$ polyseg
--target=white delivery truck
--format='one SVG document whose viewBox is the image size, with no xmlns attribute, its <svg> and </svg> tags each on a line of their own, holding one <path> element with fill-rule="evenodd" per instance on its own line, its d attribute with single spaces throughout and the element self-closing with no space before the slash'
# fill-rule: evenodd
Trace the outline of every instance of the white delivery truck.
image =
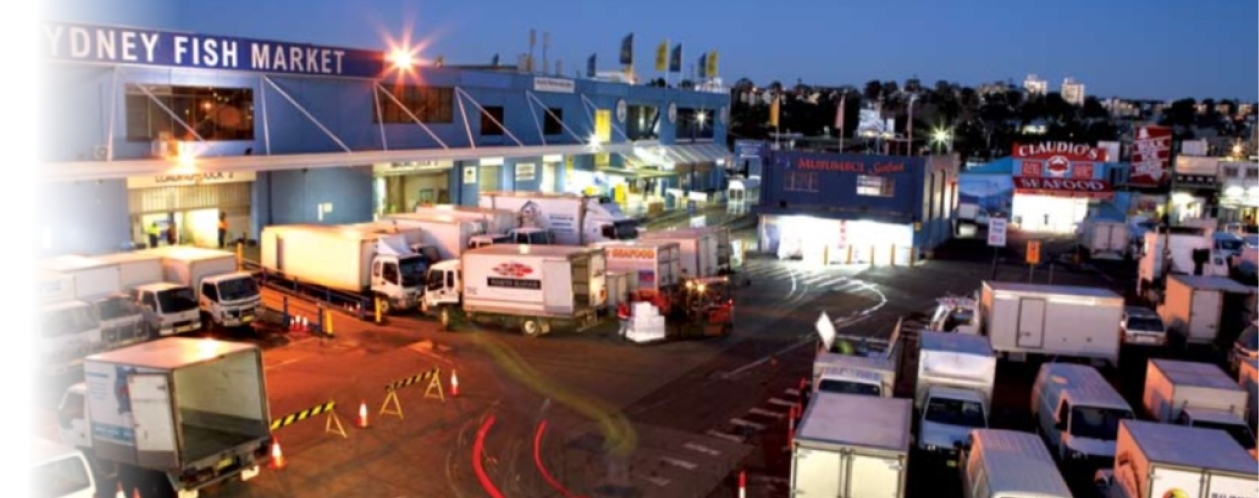
<svg viewBox="0 0 1259 498">
<path fill-rule="evenodd" d="M 680 247 L 676 242 L 655 240 L 636 240 L 634 241 L 612 241 L 598 243 L 591 245 L 605 250 L 608 271 L 621 272 L 626 273 L 629 291 L 647 299 L 662 292 L 666 293 L 679 284 L 680 272 Z M 615 296 L 619 299 L 624 296 Z"/>
<path fill-rule="evenodd" d="M 1173 335 L 1187 344 L 1208 344 L 1217 340 L 1220 331 L 1228 329 L 1225 318 L 1226 303 L 1229 299 L 1229 294 L 1242 295 L 1254 293 L 1255 289 L 1243 285 L 1225 277 L 1207 276 L 1171 275 L 1166 280 L 1166 289 L 1162 303 L 1158 307 L 1158 314 Z M 1244 323 L 1239 322 L 1232 324 L 1239 328 L 1244 327 Z"/>
<path fill-rule="evenodd" d="M 1101 494 L 1107 498 L 1259 498 L 1259 477 L 1255 460 L 1226 435 L 1218 431 L 1133 420 L 1124 420 L 1119 424 L 1116 454 L 1108 468 L 1097 473 L 1096 483 Z"/>
<path fill-rule="evenodd" d="M 1126 259 L 1132 246 L 1128 224 L 1124 221 L 1107 220 L 1090 218 L 1083 221 L 1080 226 L 1079 233 L 1079 243 L 1091 258 L 1098 259 Z"/>
<path fill-rule="evenodd" d="M 41 269 L 36 282 L 36 312 L 35 327 L 36 361 L 38 370 L 55 374 L 82 365 L 82 359 L 100 345 L 101 329 L 98 316 L 92 304 L 75 298 L 74 277 Z"/>
<path fill-rule="evenodd" d="M 508 235 L 488 236 L 486 222 L 459 218 L 455 216 L 431 214 L 402 213 L 385 215 L 379 223 L 383 225 L 395 225 L 400 228 L 418 228 L 419 244 L 423 247 L 431 247 L 437 251 L 435 255 L 429 257 L 429 265 L 441 260 L 457 259 L 465 249 L 481 247 L 497 243 L 508 243 Z M 420 253 L 426 252 L 421 248 Z"/>
<path fill-rule="evenodd" d="M 919 355 L 914 399 L 920 418 L 917 446 L 926 451 L 943 453 L 950 461 L 956 457 L 957 446 L 965 442 L 971 430 L 987 428 L 997 367 L 997 359 L 987 338 L 983 336 L 922 330 L 919 335 Z"/>
<path fill-rule="evenodd" d="M 517 213 L 520 227 L 534 227 L 547 230 L 553 235 L 556 243 L 562 245 L 581 245 L 608 240 L 630 240 L 638 237 L 638 222 L 624 215 L 617 204 L 605 198 L 563 193 L 523 192 L 481 192 L 478 197 L 480 207 L 505 210 Z"/>
<path fill-rule="evenodd" d="M 1251 358 L 1240 362 L 1238 372 L 1238 383 L 1248 393 L 1247 414 L 1247 420 L 1253 430 L 1259 425 L 1259 360 Z"/>
<path fill-rule="evenodd" d="M 166 281 L 190 287 L 196 297 L 204 326 L 215 325 L 223 327 L 248 326 L 255 322 L 264 310 L 259 287 L 253 275 L 239 270 L 236 255 L 231 252 L 187 246 L 166 246 L 143 251 L 161 256 Z"/>
<path fill-rule="evenodd" d="M 1228 276 L 1227 264 L 1213 253 L 1213 239 L 1212 232 L 1201 228 L 1187 227 L 1172 227 L 1170 232 L 1165 228 L 1145 233 L 1142 248 L 1142 254 L 1138 266 L 1137 291 L 1139 295 L 1153 302 L 1161 302 L 1166 279 L 1171 275 L 1181 275 Z M 1201 262 L 1195 261 L 1195 253 L 1206 255 Z"/>
<path fill-rule="evenodd" d="M 410 243 L 420 240 L 420 229 L 404 227 L 398 230 L 384 228 L 350 227 L 300 224 L 271 226 L 263 229 L 261 259 L 269 278 L 275 277 L 318 290 L 329 290 L 350 294 L 349 299 L 355 301 L 379 298 L 383 312 L 414 309 L 418 303 L 425 271 L 429 267 L 428 257 L 416 251 Z"/>
<path fill-rule="evenodd" d="M 511 210 L 485 208 L 477 206 L 467 206 L 444 204 L 442 205 L 420 206 L 416 208 L 415 214 L 426 215 L 441 215 L 450 216 L 459 219 L 479 222 L 483 224 L 485 233 L 491 235 L 498 235 L 507 234 L 521 225 L 516 212 Z"/>
<path fill-rule="evenodd" d="M 1102 360 L 1117 366 L 1121 340 L 1119 326 L 1123 314 L 1124 298 L 1113 292 L 1100 288 L 984 281 L 980 301 L 984 334 L 990 338 L 994 350 L 1011 359 L 1024 359 L 1028 353 L 1052 357 L 1061 356 Z"/>
<path fill-rule="evenodd" d="M 816 325 L 823 339 L 814 359 L 812 391 L 818 393 L 854 394 L 881 397 L 893 397 L 899 366 L 901 324 L 899 320 L 890 337 L 881 337 L 877 334 L 838 334 L 826 313 L 822 313 Z"/>
<path fill-rule="evenodd" d="M 84 450 L 97 468 L 115 467 L 128 497 L 135 487 L 160 486 L 162 496 L 196 497 L 199 489 L 232 478 L 250 479 L 258 474 L 262 464 L 266 462 L 271 441 L 270 416 L 260 348 L 250 344 L 201 339 L 170 337 L 87 357 L 84 368 L 86 382 L 69 387 L 59 407 L 59 430 L 61 442 Z"/>
<path fill-rule="evenodd" d="M 1245 419 L 1249 394 L 1221 369 L 1213 364 L 1162 359 L 1151 359 L 1148 363 L 1144 390 L 1142 400 L 1145 411 L 1153 419 L 1159 422 L 1221 430 L 1227 433 L 1247 450 L 1255 449 L 1256 445 L 1256 436 Z"/>
<path fill-rule="evenodd" d="M 1046 441 L 1047 445 L 1059 460 L 1074 467 L 1101 466 L 1115 456 L 1115 443 L 1119 421 L 1135 418 L 1131 407 L 1097 370 L 1090 366 L 1066 363 L 1047 363 L 1042 365 L 1035 380 L 1031 397 L 1031 412 L 1037 430 Z"/>
<path fill-rule="evenodd" d="M 39 261 L 41 269 L 71 276 L 73 280 L 73 299 L 90 304 L 100 332 L 92 341 L 90 352 L 103 351 L 145 340 L 148 336 L 142 312 L 122 290 L 119 265 L 85 256 L 60 256 Z"/>
<path fill-rule="evenodd" d="M 110 489 L 112 485 L 108 486 L 96 475 L 84 454 L 75 448 L 41 439 L 35 438 L 28 447 L 31 452 L 27 470 L 30 480 L 28 484 L 34 496 L 53 498 L 98 498 L 98 489 Z M 113 492 L 104 496 L 114 496 Z M 124 495 L 116 498 L 129 498 Z"/>
<path fill-rule="evenodd" d="M 121 288 L 127 291 L 143 312 L 150 336 L 166 336 L 195 331 L 203 328 L 195 294 L 189 286 L 165 282 L 162 258 L 158 255 L 139 252 L 127 252 L 99 256 L 95 259 L 119 265 Z"/>
<path fill-rule="evenodd" d="M 1071 491 L 1043 442 L 1034 434 L 1019 431 L 995 429 L 978 429 L 971 431 L 960 458 L 963 498 L 1073 498 Z"/>
<path fill-rule="evenodd" d="M 886 398 L 844 394 L 822 393 L 809 403 L 791 445 L 792 459 L 790 482 L 792 496 L 868 498 L 903 498 L 905 494 L 911 435 L 912 401 L 907 399 Z"/>
<path fill-rule="evenodd" d="M 641 239 L 674 242 L 679 245 L 679 257 L 684 278 L 702 278 L 718 276 L 723 273 L 720 261 L 720 241 L 718 233 L 692 230 L 665 230 L 667 231 L 643 232 Z"/>
<path fill-rule="evenodd" d="M 580 329 L 595 323 L 598 310 L 606 305 L 607 293 L 605 285 L 606 261 L 603 249 L 576 246 L 524 245 L 498 244 L 465 251 L 459 260 L 443 261 L 430 268 L 425 279 L 425 291 L 422 297 L 423 313 L 437 312 L 443 326 L 449 327 L 454 313 L 461 312 L 470 319 L 489 318 L 509 326 L 519 326 L 524 334 L 531 337 L 548 334 L 555 323 L 573 323 Z"/>
</svg>

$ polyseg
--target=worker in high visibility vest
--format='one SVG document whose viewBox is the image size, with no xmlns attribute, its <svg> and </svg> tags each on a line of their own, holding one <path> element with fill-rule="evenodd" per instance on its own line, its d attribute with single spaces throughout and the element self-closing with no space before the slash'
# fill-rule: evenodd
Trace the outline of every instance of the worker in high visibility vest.
<svg viewBox="0 0 1259 498">
<path fill-rule="evenodd" d="M 147 230 L 147 234 L 150 248 L 157 247 L 161 233 L 161 231 L 156 222 L 152 222 Z"/>
<path fill-rule="evenodd" d="M 220 249 L 225 247 L 227 230 L 228 230 L 228 225 L 225 212 L 220 212 L 218 224 L 218 240 Z"/>
</svg>

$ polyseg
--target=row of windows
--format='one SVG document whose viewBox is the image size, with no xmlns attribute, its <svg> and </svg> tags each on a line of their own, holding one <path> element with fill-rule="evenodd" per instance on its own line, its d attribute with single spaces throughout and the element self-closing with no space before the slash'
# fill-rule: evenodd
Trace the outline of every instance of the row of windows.
<svg viewBox="0 0 1259 498">
<path fill-rule="evenodd" d="M 860 196 L 883 197 L 892 197 L 894 193 L 894 177 L 867 175 L 857 175 L 856 194 Z M 820 185 L 818 171 L 788 171 L 784 176 L 783 191 L 808 192 L 820 192 Z"/>
<path fill-rule="evenodd" d="M 168 134 L 176 140 L 196 140 L 189 127 L 205 141 L 254 140 L 253 89 L 238 89 L 159 85 L 128 85 L 125 97 L 127 139 L 133 141 L 150 141 Z M 379 105 L 373 115 L 373 122 L 392 124 L 414 123 L 413 117 L 426 124 L 448 124 L 454 122 L 455 91 L 449 88 L 397 86 L 389 89 L 377 89 Z M 627 134 L 631 140 L 653 139 L 658 137 L 659 113 L 654 106 L 629 106 Z M 692 109 L 679 109 L 677 137 L 682 138 L 712 138 L 711 116 L 701 116 Z M 505 134 L 501 125 L 504 121 L 504 106 L 485 106 L 481 113 L 481 136 L 501 136 Z M 563 108 L 551 108 L 544 110 L 534 108 L 542 122 L 544 136 L 564 135 Z"/>
</svg>

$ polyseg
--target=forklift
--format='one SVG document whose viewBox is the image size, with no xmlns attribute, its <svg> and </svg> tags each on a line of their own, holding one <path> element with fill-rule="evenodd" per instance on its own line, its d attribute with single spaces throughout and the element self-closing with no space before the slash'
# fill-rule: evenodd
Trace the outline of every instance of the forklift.
<svg viewBox="0 0 1259 498">
<path fill-rule="evenodd" d="M 733 330 L 734 297 L 730 278 L 726 276 L 686 279 L 677 288 L 666 312 L 667 322 L 667 333 L 671 338 L 682 339 L 691 338 L 724 337 L 730 335 Z"/>
</svg>

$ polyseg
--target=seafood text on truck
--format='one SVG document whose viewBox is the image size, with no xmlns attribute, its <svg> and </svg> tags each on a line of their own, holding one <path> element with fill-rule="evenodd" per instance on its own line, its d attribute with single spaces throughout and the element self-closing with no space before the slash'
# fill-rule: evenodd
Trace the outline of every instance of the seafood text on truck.
<svg viewBox="0 0 1259 498">
<path fill-rule="evenodd" d="M 250 344 L 214 340 L 170 337 L 87 357 L 84 366 L 85 382 L 69 387 L 58 410 L 60 442 L 83 449 L 95 467 L 115 469 L 125 487 L 155 485 L 171 494 L 195 498 L 201 488 L 230 479 L 248 480 L 257 475 L 267 459 L 271 441 L 269 408 L 260 348 Z"/>
<path fill-rule="evenodd" d="M 384 312 L 415 309 L 420 296 L 422 280 L 431 255 L 416 251 L 421 236 L 419 228 L 387 227 L 381 224 L 355 226 L 293 225 L 271 226 L 263 229 L 261 240 L 261 263 L 269 278 L 277 278 L 316 289 L 329 289 L 350 295 L 351 300 L 369 302 L 378 297 Z"/>
<path fill-rule="evenodd" d="M 260 290 L 252 273 L 239 271 L 237 257 L 231 252 L 187 246 L 166 246 L 142 251 L 147 254 L 155 254 L 161 256 L 166 281 L 190 287 L 196 296 L 204 325 L 212 324 L 223 327 L 247 326 L 253 324 L 262 313 L 263 307 Z"/>
</svg>

